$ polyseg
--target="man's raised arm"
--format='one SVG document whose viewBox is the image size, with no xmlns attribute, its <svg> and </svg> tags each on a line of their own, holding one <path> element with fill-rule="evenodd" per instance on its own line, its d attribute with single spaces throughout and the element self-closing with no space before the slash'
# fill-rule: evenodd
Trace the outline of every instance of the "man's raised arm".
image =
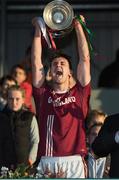
<svg viewBox="0 0 119 180">
<path fill-rule="evenodd" d="M 78 66 L 77 69 L 77 78 L 79 82 L 80 82 L 82 86 L 86 86 L 90 81 L 91 80 L 90 69 L 90 55 L 88 45 L 85 34 L 83 30 L 82 26 L 79 21 L 75 19 L 74 24 L 75 22 L 75 29 L 77 37 L 78 46 L 79 60 Z M 80 16 L 82 20 L 83 20 L 83 16 Z"/>
<path fill-rule="evenodd" d="M 33 85 L 38 88 L 41 87 L 41 86 L 43 83 L 45 79 L 44 66 L 43 68 L 42 59 L 42 50 L 41 37 L 41 33 L 40 26 L 39 26 L 37 18 L 34 18 L 32 22 L 35 28 L 35 32 L 33 41 L 32 46 L 31 59 L 32 69 L 32 73 Z"/>
</svg>

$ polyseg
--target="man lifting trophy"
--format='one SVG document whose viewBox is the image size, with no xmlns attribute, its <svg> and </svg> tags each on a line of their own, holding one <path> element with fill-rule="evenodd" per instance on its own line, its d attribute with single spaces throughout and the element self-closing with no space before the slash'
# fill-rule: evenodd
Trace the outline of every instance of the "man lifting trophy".
<svg viewBox="0 0 119 180">
<path fill-rule="evenodd" d="M 34 39 L 33 38 L 31 59 L 32 63 L 32 74 L 33 94 L 36 107 L 36 114 L 38 121 L 40 138 L 38 156 L 39 160 L 37 176 L 39 178 L 87 178 L 87 167 L 85 162 L 85 158 L 87 154 L 86 140 L 85 125 L 85 120 L 87 116 L 89 110 L 90 86 L 90 81 L 91 77 L 90 72 L 90 55 L 88 43 L 84 31 L 85 22 L 82 16 L 75 18 L 72 7 L 66 2 L 61 0 L 54 0 L 47 5 L 44 10 L 43 17 L 34 18 L 32 22 L 35 28 Z M 76 73 L 76 77 L 74 78 L 72 66 L 72 60 L 70 56 L 58 50 L 57 49 L 53 40 L 56 39 L 60 42 L 61 38 L 66 36 L 69 37 L 69 35 L 73 29 L 75 30 L 78 56 L 77 60 Z M 46 41 L 49 48 L 52 53 L 51 57 L 48 56 L 49 64 L 49 69 L 50 83 L 46 78 L 44 63 L 43 49 L 49 49 L 43 47 L 42 40 L 42 35 Z"/>
</svg>

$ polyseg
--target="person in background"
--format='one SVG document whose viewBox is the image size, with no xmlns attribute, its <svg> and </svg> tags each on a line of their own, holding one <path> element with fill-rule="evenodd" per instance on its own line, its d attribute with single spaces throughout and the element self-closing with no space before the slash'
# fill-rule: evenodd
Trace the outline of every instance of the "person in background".
<svg viewBox="0 0 119 180">
<path fill-rule="evenodd" d="M 104 177 L 104 173 L 106 164 L 106 157 L 98 158 L 94 153 L 92 149 L 92 144 L 94 140 L 97 136 L 100 130 L 102 125 L 104 124 L 100 122 L 96 122 L 98 123 L 95 123 L 91 126 L 90 127 L 88 131 L 88 140 L 89 146 L 88 161 L 88 177 L 91 178 L 102 178 Z"/>
<path fill-rule="evenodd" d="M 25 56 L 23 60 L 22 60 L 20 64 L 25 70 L 27 74 L 27 81 L 30 83 L 32 83 L 32 76 L 31 63 L 31 45 L 29 45 L 25 52 Z"/>
<path fill-rule="evenodd" d="M 92 111 L 91 109 L 86 119 L 86 123 L 87 137 L 87 141 L 88 155 L 88 170 L 89 178 L 100 178 L 104 177 L 107 178 L 108 176 L 110 164 L 110 157 L 105 158 L 99 158 L 95 156 L 94 152 L 93 152 L 91 147 L 94 140 L 98 134 L 99 131 L 105 120 L 107 115 L 103 112 L 96 109 L 93 109 Z"/>
<path fill-rule="evenodd" d="M 91 125 L 92 126 L 94 125 L 92 124 L 101 123 L 103 124 L 107 115 L 103 112 L 99 110 L 95 109 L 94 109 L 90 110 L 90 111 L 87 117 L 86 122 L 86 126 L 87 130 L 90 129 Z"/>
<path fill-rule="evenodd" d="M 24 107 L 25 92 L 24 89 L 17 85 L 10 87 L 8 91 L 8 96 L 7 105 L 3 110 L 2 112 L 8 116 L 11 126 L 15 149 L 16 155 L 16 163 L 18 164 L 22 164 L 31 165 L 35 162 L 37 157 L 37 153 L 39 141 L 39 131 L 37 121 L 35 115 L 27 109 L 25 108 Z"/>
<path fill-rule="evenodd" d="M 7 103 L 7 93 L 10 86 L 11 88 L 11 86 L 16 84 L 16 82 L 13 77 L 9 75 L 7 75 L 3 76 L 0 80 L 0 110 L 1 112 Z"/>
<path fill-rule="evenodd" d="M 6 167 L 10 169 L 13 168 L 15 168 L 16 164 L 15 150 L 14 148 L 12 135 L 9 119 L 6 115 L 1 112 L 0 113 L 0 170 L 2 167 Z"/>
<path fill-rule="evenodd" d="M 16 64 L 18 65 L 13 66 L 11 70 L 11 76 L 16 80 L 17 84 L 25 90 L 25 102 L 24 102 L 26 106 L 31 112 L 35 112 L 35 110 L 33 106 L 32 97 L 32 86 L 27 80 L 27 74 L 25 70 L 22 65 Z"/>
<path fill-rule="evenodd" d="M 92 148 L 94 152 L 98 157 L 102 157 L 107 156 L 110 154 L 111 159 L 110 166 L 109 177 L 112 178 L 119 178 L 119 170 L 118 166 L 119 158 L 119 114 L 117 114 L 119 113 L 108 116 L 107 117 L 98 135 L 95 139 L 92 145 Z"/>
<path fill-rule="evenodd" d="M 88 113 L 89 107 L 90 89 L 91 91 L 90 82 L 91 77 L 90 74 L 90 55 L 87 41 L 82 26 L 78 20 L 74 19 L 74 27 L 76 32 L 77 38 L 79 58 L 79 62 L 77 66 L 77 79 L 74 81 L 72 69 L 71 58 L 67 55 L 59 51 L 52 52 L 52 55 L 49 61 L 50 63 L 50 70 L 51 82 L 47 83 L 45 75 L 44 67 L 42 61 L 42 49 L 40 25 L 35 17 L 32 22 L 35 28 L 35 33 L 32 46 L 32 67 L 33 89 L 33 93 L 36 106 L 36 112 L 40 126 L 40 140 L 38 156 L 41 157 L 38 167 L 38 171 L 39 177 L 45 176 L 50 178 L 54 177 L 61 178 L 86 178 L 86 165 L 84 159 L 87 153 L 86 145 L 85 128 L 85 119 Z M 81 17 L 84 22 L 84 17 L 81 16 Z"/>
</svg>

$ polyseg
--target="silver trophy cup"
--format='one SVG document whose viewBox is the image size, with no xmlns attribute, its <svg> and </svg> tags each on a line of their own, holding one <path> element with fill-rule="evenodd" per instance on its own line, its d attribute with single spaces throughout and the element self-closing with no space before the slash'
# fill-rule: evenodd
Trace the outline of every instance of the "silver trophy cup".
<svg viewBox="0 0 119 180">
<path fill-rule="evenodd" d="M 43 13 L 43 18 L 49 30 L 52 34 L 52 35 L 54 38 L 61 37 L 66 36 L 64 35 L 72 31 L 73 28 L 72 23 L 74 16 L 74 14 L 72 6 L 70 4 L 63 0 L 55 0 L 51 2 L 46 5 L 44 10 Z"/>
</svg>

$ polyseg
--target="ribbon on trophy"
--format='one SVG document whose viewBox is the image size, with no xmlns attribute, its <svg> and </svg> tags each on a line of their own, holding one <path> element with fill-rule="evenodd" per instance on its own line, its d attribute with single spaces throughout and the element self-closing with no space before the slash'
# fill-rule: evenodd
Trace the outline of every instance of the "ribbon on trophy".
<svg viewBox="0 0 119 180">
<path fill-rule="evenodd" d="M 38 23 L 41 30 L 41 32 L 43 36 L 43 37 L 47 43 L 48 46 L 51 50 L 51 48 L 56 49 L 56 46 L 54 41 L 52 37 L 51 37 L 49 32 L 47 32 L 46 24 L 45 23 L 42 17 L 38 17 L 37 20 Z"/>
</svg>

